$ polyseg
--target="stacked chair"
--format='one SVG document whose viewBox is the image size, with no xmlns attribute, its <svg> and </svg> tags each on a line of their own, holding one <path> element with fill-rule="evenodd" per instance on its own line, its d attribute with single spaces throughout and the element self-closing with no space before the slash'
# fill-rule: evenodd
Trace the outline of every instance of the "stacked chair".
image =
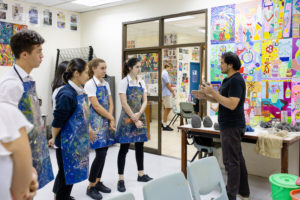
<svg viewBox="0 0 300 200">
<path fill-rule="evenodd" d="M 209 195 L 212 191 L 215 197 L 209 199 L 216 200 L 228 200 L 227 196 L 224 182 L 220 168 L 216 158 L 214 156 L 210 156 L 196 161 L 188 165 L 187 172 L 188 170 L 188 182 L 185 178 L 182 172 L 175 173 L 153 180 L 149 182 L 144 185 L 143 190 L 144 200 L 165 200 L 169 199 L 176 200 L 201 200 L 201 195 Z"/>
</svg>

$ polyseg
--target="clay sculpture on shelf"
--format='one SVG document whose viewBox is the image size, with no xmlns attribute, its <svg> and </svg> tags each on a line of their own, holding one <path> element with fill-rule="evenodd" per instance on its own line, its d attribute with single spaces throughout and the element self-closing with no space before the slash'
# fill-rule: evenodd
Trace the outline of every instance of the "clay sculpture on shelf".
<svg viewBox="0 0 300 200">
<path fill-rule="evenodd" d="M 262 128 L 272 128 L 272 123 L 270 122 L 261 122 L 260 125 Z"/>
<path fill-rule="evenodd" d="M 206 116 L 203 121 L 203 126 L 207 128 L 209 128 L 213 126 L 213 123 L 210 117 L 208 116 Z"/>
<path fill-rule="evenodd" d="M 198 115 L 194 115 L 192 118 L 191 123 L 192 127 L 195 128 L 201 128 L 201 119 Z"/>
<path fill-rule="evenodd" d="M 216 130 L 220 130 L 219 125 L 216 121 L 214 124 L 214 129 Z"/>
<path fill-rule="evenodd" d="M 296 131 L 296 128 L 294 127 L 290 124 L 286 122 L 281 122 L 283 123 L 279 123 L 276 127 L 276 128 L 281 130 L 285 130 L 289 132 L 293 132 Z"/>
<path fill-rule="evenodd" d="M 300 132 L 300 122 L 296 122 L 296 123 L 293 128 L 295 129 L 295 132 Z"/>
</svg>

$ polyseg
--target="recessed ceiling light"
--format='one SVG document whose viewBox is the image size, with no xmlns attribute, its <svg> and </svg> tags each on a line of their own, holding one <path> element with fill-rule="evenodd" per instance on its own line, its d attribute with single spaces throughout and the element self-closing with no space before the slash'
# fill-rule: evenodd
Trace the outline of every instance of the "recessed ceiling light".
<svg viewBox="0 0 300 200">
<path fill-rule="evenodd" d="M 124 0 L 76 0 L 71 3 L 73 3 L 83 5 L 92 7 L 94 6 L 98 6 L 102 5 L 116 2 L 122 1 Z"/>
</svg>

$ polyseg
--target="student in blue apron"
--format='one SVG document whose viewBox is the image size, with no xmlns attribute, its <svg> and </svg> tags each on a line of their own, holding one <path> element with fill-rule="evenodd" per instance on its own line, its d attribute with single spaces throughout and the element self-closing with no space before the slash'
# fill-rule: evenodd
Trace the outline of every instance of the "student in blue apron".
<svg viewBox="0 0 300 200">
<path fill-rule="evenodd" d="M 86 180 L 88 176 L 89 154 L 89 114 L 88 99 L 82 86 L 88 79 L 88 68 L 85 61 L 76 57 L 69 62 L 66 72 L 63 75 L 63 80 L 66 84 L 58 93 L 56 97 L 56 106 L 53 114 L 54 118 L 52 124 L 52 135 L 57 147 L 56 152 L 57 161 L 59 170 L 55 180 L 53 191 L 56 192 L 56 200 L 67 200 L 75 198 L 70 196 L 73 184 Z M 90 138 L 92 141 L 94 137 L 92 131 L 90 131 Z"/>
<path fill-rule="evenodd" d="M 53 81 L 51 87 L 52 85 L 52 102 L 53 110 L 55 110 L 55 107 L 56 103 L 55 98 L 59 91 L 65 84 L 62 79 L 63 74 L 66 70 L 69 62 L 67 61 L 62 61 L 57 67 Z"/>
<path fill-rule="evenodd" d="M 46 137 L 45 130 L 43 126 L 40 107 L 35 84 L 30 74 L 33 69 L 39 67 L 43 59 L 42 46 L 44 39 L 37 32 L 30 30 L 22 30 L 11 37 L 10 44 L 11 48 L 16 60 L 12 68 L 1 77 L 0 84 L 6 89 L 0 92 L 6 97 L 2 100 L 7 102 L 12 101 L 11 103 L 18 106 L 29 122 L 33 124 L 33 129 L 28 134 L 32 156 L 33 166 L 36 170 L 38 177 L 39 188 L 41 188 L 54 179 Z M 10 99 L 12 96 L 21 98 Z"/>
<path fill-rule="evenodd" d="M 103 171 L 104 166 L 108 147 L 115 143 L 115 120 L 113 114 L 113 108 L 114 110 L 113 102 L 109 85 L 103 78 L 105 77 L 106 73 L 106 64 L 104 60 L 97 58 L 88 63 L 89 73 L 90 79 L 85 85 L 84 89 L 88 96 L 90 103 L 90 118 L 91 126 L 92 130 L 97 133 L 97 137 L 94 143 L 90 144 L 91 149 L 95 150 L 96 155 L 91 167 L 89 178 L 89 185 L 87 189 L 87 195 L 94 199 L 99 200 L 103 198 L 100 192 L 106 193 L 110 193 L 111 189 L 105 186 L 101 180 L 101 176 Z"/>
<path fill-rule="evenodd" d="M 56 99 L 55 101 L 56 96 L 60 90 L 65 84 L 62 79 L 63 73 L 66 71 L 69 61 L 62 61 L 57 67 L 53 81 L 51 85 L 52 87 L 52 103 L 53 111 L 55 110 L 56 104 Z M 53 135 L 52 137 L 48 142 L 49 146 L 51 147 L 53 146 L 54 148 L 54 142 Z M 58 188 L 54 188 L 53 191 L 55 195 L 54 194 L 54 199 L 56 199 L 56 195 L 57 191 Z"/>
<path fill-rule="evenodd" d="M 135 143 L 135 151 L 136 159 L 138 170 L 138 176 L 137 180 L 140 182 L 147 182 L 153 179 L 144 173 L 144 142 L 148 141 L 147 134 L 146 120 L 144 112 L 147 105 L 147 93 L 144 81 L 140 80 L 138 76 L 141 72 L 141 63 L 139 59 L 135 58 L 130 58 L 125 64 L 123 70 L 123 74 L 125 78 L 122 79 L 120 83 L 119 90 L 120 98 L 122 106 L 122 110 L 120 116 L 117 127 L 116 136 L 116 141 L 120 144 L 120 148 L 118 156 L 118 169 L 119 179 L 117 187 L 119 192 L 125 192 L 126 190 L 124 179 L 124 172 L 126 156 L 129 149 L 130 143 Z"/>
</svg>

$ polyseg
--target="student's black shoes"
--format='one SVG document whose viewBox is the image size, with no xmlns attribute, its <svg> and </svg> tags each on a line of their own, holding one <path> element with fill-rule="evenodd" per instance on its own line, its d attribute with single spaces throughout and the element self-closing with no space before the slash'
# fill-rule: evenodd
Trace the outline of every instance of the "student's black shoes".
<svg viewBox="0 0 300 200">
<path fill-rule="evenodd" d="M 96 188 L 97 187 L 89 187 L 91 188 L 87 188 L 87 190 L 86 194 L 93 199 L 97 200 L 101 200 L 102 199 L 102 195 L 100 194 Z"/>
<path fill-rule="evenodd" d="M 125 192 L 126 191 L 125 184 L 124 180 L 119 180 L 118 183 L 117 188 L 119 192 Z"/>
<path fill-rule="evenodd" d="M 163 131 L 173 131 L 173 129 L 168 125 L 165 127 L 163 127 Z"/>
<path fill-rule="evenodd" d="M 142 182 L 147 182 L 152 180 L 154 178 L 149 177 L 149 176 L 145 174 L 142 176 L 138 176 L 137 181 Z"/>
<path fill-rule="evenodd" d="M 98 182 L 95 186 L 98 191 L 105 193 L 110 193 L 111 191 L 111 189 L 105 186 L 102 182 Z"/>
</svg>

